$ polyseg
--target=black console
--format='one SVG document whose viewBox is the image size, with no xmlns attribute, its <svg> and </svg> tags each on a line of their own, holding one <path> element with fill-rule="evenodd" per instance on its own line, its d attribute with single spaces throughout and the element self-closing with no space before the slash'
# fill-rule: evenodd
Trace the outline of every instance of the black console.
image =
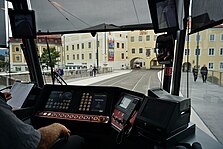
<svg viewBox="0 0 223 149">
<path fill-rule="evenodd" d="M 151 145 L 155 144 L 159 145 L 163 145 L 163 143 L 171 143 L 175 145 L 175 143 L 183 139 L 187 136 L 194 133 L 195 125 L 189 125 L 190 117 L 190 107 L 191 109 L 190 99 L 170 95 L 161 90 L 150 90 L 151 95 L 147 96 L 143 94 L 121 88 L 115 87 L 82 86 L 72 86 L 68 85 L 64 86 L 58 85 L 45 85 L 38 97 L 35 107 L 35 114 L 31 119 L 33 126 L 37 128 L 51 124 L 55 122 L 63 124 L 70 129 L 72 133 L 84 136 L 84 137 L 90 145 L 96 145 L 99 140 L 103 146 L 99 148 L 108 148 L 107 144 L 111 142 L 110 148 L 122 148 L 122 145 L 134 148 L 139 145 L 135 141 L 139 139 L 142 135 L 143 139 L 150 140 Z M 144 140 L 144 143 L 141 143 L 141 148 L 146 148 L 148 142 Z"/>
<path fill-rule="evenodd" d="M 59 122 L 65 125 L 70 129 L 81 133 L 85 132 L 90 133 L 109 133 L 111 129 L 112 124 L 117 124 L 121 127 L 122 126 L 121 121 L 125 124 L 129 121 L 134 111 L 135 104 L 139 109 L 139 99 L 142 100 L 144 95 L 116 87 L 108 87 L 86 86 L 73 86 L 65 85 L 67 86 L 55 85 L 45 85 L 39 96 L 36 107 L 36 113 L 32 119 L 33 125 L 38 128 L 55 122 Z M 119 110 L 121 109 L 125 109 L 123 119 L 119 122 L 120 117 L 114 120 L 114 107 L 117 107 L 119 105 L 120 106 Z M 123 101 L 124 102 L 120 103 L 121 99 Z M 113 112 L 113 117 L 111 116 Z"/>
<path fill-rule="evenodd" d="M 59 122 L 76 131 L 85 132 L 85 131 L 90 132 L 94 131 L 101 132 L 108 132 L 111 127 L 111 116 L 113 104 L 113 100 L 119 96 L 114 94 L 113 93 L 114 88 L 98 87 L 74 86 L 47 85 L 45 85 L 43 89 L 37 102 L 39 104 L 36 106 L 37 112 L 32 119 L 33 124 L 37 127 L 39 127 L 55 122 Z"/>
<path fill-rule="evenodd" d="M 181 133 L 185 133 L 185 130 L 187 130 L 189 125 L 188 125 L 190 121 L 190 114 L 191 102 L 189 98 L 173 97 L 175 98 L 158 98 L 152 97 L 151 96 L 145 98 L 139 110 L 136 120 L 136 126 L 138 133 L 151 141 L 156 144 L 160 145 L 167 142 L 168 144 L 168 139 L 174 136 L 178 135 L 178 137 Z M 193 129 L 191 132 L 194 132 L 194 125 L 188 129 Z"/>
</svg>

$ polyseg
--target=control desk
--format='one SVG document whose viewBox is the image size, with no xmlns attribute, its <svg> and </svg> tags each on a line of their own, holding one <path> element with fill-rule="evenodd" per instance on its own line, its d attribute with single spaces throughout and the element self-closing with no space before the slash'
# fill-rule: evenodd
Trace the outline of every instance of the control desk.
<svg viewBox="0 0 223 149">
<path fill-rule="evenodd" d="M 68 85 L 64 86 L 58 85 L 45 85 L 44 88 L 33 93 L 29 96 L 38 98 L 27 98 L 21 109 L 15 113 L 24 115 L 24 114 L 31 118 L 31 124 L 36 128 L 42 127 L 56 122 L 64 125 L 71 130 L 71 135 L 76 134 L 84 137 L 88 148 L 94 146 L 100 149 L 106 148 L 111 149 L 115 148 L 120 149 L 126 148 L 131 149 L 139 148 L 144 149 L 159 147 L 170 148 L 175 147 L 176 143 L 182 142 L 187 143 L 200 142 L 204 147 L 221 148 L 221 145 L 209 137 L 200 130 L 195 128 L 194 124 L 188 124 L 190 117 L 190 99 L 175 97 L 168 94 L 168 96 L 160 96 L 166 94 L 161 90 L 148 90 L 154 94 L 149 94 L 149 96 L 136 92 L 117 87 L 78 86 L 72 86 Z M 23 107 L 25 111 L 23 113 Z"/>
<path fill-rule="evenodd" d="M 138 97 L 142 99 L 143 94 L 138 93 L 115 87 L 107 87 L 85 86 L 73 86 L 49 85 L 45 85 L 38 99 L 36 108 L 37 112 L 32 119 L 32 123 L 36 128 L 50 124 L 54 122 L 59 122 L 65 125 L 70 129 L 81 133 L 86 132 L 109 133 L 111 129 L 112 117 L 113 110 L 115 105 L 126 92 L 130 97 L 130 95 Z"/>
</svg>

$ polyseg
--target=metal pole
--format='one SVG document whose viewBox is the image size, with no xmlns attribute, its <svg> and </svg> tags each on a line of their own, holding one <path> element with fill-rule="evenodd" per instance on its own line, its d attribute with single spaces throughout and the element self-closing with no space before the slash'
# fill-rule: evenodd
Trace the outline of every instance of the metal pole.
<svg viewBox="0 0 223 149">
<path fill-rule="evenodd" d="M 99 60 L 98 47 L 98 34 L 97 32 L 96 39 L 96 52 L 97 66 L 97 71 L 99 68 Z"/>
<path fill-rule="evenodd" d="M 197 39 L 195 40 L 197 40 L 197 44 L 196 55 L 196 67 L 198 70 L 199 58 L 199 53 L 198 52 L 199 48 L 199 44 L 200 36 L 198 31 L 197 35 Z"/>
</svg>

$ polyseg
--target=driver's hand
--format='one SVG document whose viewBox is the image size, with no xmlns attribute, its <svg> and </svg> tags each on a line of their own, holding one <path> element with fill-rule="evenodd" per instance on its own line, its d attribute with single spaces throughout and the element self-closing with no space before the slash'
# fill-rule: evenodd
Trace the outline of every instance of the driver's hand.
<svg viewBox="0 0 223 149">
<path fill-rule="evenodd" d="M 3 92 L 4 96 L 6 100 L 7 101 L 11 99 L 12 97 L 10 92 Z"/>
</svg>

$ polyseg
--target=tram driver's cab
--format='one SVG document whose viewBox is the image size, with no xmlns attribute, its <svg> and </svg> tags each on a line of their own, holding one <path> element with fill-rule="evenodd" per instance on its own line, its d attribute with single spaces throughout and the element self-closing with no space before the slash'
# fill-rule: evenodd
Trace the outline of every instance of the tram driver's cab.
<svg viewBox="0 0 223 149">
<path fill-rule="evenodd" d="M 62 124 L 71 130 L 72 134 L 82 136 L 86 141 L 86 145 L 90 147 L 95 145 L 99 148 L 134 148 L 138 147 L 143 148 L 158 146 L 164 148 L 168 148 L 175 147 L 177 143 L 185 138 L 194 134 L 195 130 L 195 125 L 190 123 L 190 115 L 191 101 L 187 98 L 181 98 L 177 96 L 170 95 L 162 89 L 149 90 L 150 96 L 145 96 L 144 94 L 117 87 L 80 86 L 74 86 L 68 85 L 64 86 L 60 85 L 44 85 L 43 89 L 36 91 L 33 84 L 27 83 L 16 82 L 11 89 L 15 94 L 22 89 L 27 89 L 27 95 L 26 100 L 21 101 L 21 107 L 16 108 L 15 112 L 20 118 L 24 120 L 28 118 L 32 121 L 28 122 L 37 129 L 44 126 L 57 122 Z M 12 98 L 11 106 L 15 108 L 14 102 Z M 21 117 L 21 115 L 25 116 L 27 117 Z"/>
<path fill-rule="evenodd" d="M 197 130 L 194 123 L 190 123 L 191 103 L 191 99 L 172 95 L 161 89 L 149 89 L 148 95 L 118 87 L 79 86 L 65 85 L 44 84 L 41 71 L 34 39 L 36 35 L 36 25 L 34 15 L 34 11 L 28 9 L 28 5 L 23 1 L 16 1 L 10 0 L 13 4 L 14 10 L 9 9 L 10 22 L 12 29 L 12 33 L 15 38 L 22 38 L 24 44 L 23 49 L 29 69 L 32 83 L 25 84 L 19 83 L 21 87 L 17 88 L 21 91 L 23 86 L 25 96 L 21 97 L 20 105 L 14 111 L 17 116 L 28 123 L 37 128 L 51 124 L 55 122 L 59 122 L 69 128 L 73 134 L 79 135 L 85 138 L 87 147 L 103 149 L 106 148 L 122 148 L 133 149 L 138 148 L 142 149 L 155 148 L 174 148 L 181 143 L 187 143 L 191 144 L 204 138 L 209 139 Z M 103 29 L 99 28 L 87 28 L 83 30 L 72 31 L 68 33 L 74 33 L 87 32 L 96 33 L 96 31 L 110 31 L 139 29 L 154 29 L 155 33 L 167 32 L 168 35 L 171 35 L 171 48 L 174 48 L 172 37 L 176 39 L 176 33 L 180 26 L 177 14 L 176 4 L 174 0 L 148 0 L 153 24 L 154 25 L 150 28 L 150 24 L 123 26 L 118 27 L 114 25 L 108 26 L 105 25 Z M 173 83 L 180 82 L 179 77 L 174 77 Z M 166 61 L 169 66 L 172 63 L 173 55 L 170 60 Z M 179 88 L 175 88 L 174 92 L 179 92 Z M 189 7 L 185 1 L 185 9 Z M 178 52 L 184 50 L 178 48 Z M 180 65 L 176 61 L 174 65 Z M 178 40 L 185 40 L 184 37 Z M 178 45 L 179 48 L 184 46 Z M 180 68 L 176 73 L 180 72 Z M 12 87 L 15 91 L 16 95 L 16 89 Z M 12 101 L 11 106 L 14 106 Z M 81 22 L 86 24 L 84 21 Z"/>
</svg>

